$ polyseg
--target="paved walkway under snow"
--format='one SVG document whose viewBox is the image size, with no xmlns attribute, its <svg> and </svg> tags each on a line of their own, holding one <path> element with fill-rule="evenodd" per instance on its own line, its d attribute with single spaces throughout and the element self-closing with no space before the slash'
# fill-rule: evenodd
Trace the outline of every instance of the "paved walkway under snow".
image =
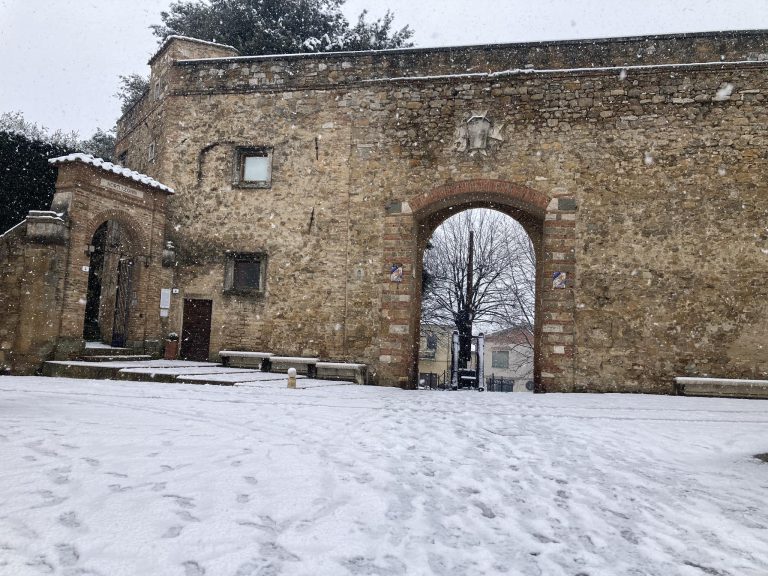
<svg viewBox="0 0 768 576">
<path fill-rule="evenodd" d="M 0 574 L 18 576 L 45 574 L 120 576 L 395 575 L 399 574 L 588 576 L 765 576 L 768 572 L 768 465 L 751 456 L 768 450 L 768 404 L 764 401 L 623 395 L 542 395 L 413 391 L 354 386 L 303 389 L 199 386 L 0 376 Z"/>
</svg>

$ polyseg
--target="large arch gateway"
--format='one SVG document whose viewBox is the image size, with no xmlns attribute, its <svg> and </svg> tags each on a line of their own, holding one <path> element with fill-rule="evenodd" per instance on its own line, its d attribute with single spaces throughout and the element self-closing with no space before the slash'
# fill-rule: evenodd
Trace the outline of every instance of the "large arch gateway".
<svg viewBox="0 0 768 576">
<path fill-rule="evenodd" d="M 426 238 L 449 214 L 471 207 L 490 207 L 514 217 L 525 227 L 537 250 L 536 379 L 540 390 L 671 392 L 674 376 L 768 377 L 768 286 L 762 281 L 768 265 L 768 32 L 754 31 L 373 52 L 242 57 L 228 46 L 171 36 L 151 59 L 150 91 L 118 121 L 117 161 L 133 173 L 175 190 L 175 194 L 113 178 L 92 197 L 115 203 L 134 231 L 146 229 L 147 241 L 134 234 L 141 266 L 133 272 L 142 288 L 131 302 L 132 345 L 152 352 L 169 332 L 183 334 L 182 356 L 215 359 L 222 348 L 366 363 L 372 384 L 411 386 L 415 383 L 422 253 Z M 87 204 L 72 202 L 69 210 L 30 215 L 25 226 L 2 236 L 4 274 L 0 319 L 0 364 L 29 366 L 46 357 L 76 355 L 82 343 L 88 292 L 88 247 L 105 218 Z M 14 297 L 30 279 L 72 315 L 65 335 L 52 327 L 36 345 L 8 334 L 26 334 Z M 78 238 L 68 270 L 76 281 L 58 289 L 55 265 L 24 277 L 24 254 Z M 58 193 L 81 189 L 67 180 L 74 170 L 63 163 Z M 61 234 L 39 238 L 43 218 Z M 91 181 L 101 182 L 100 169 L 88 163 Z"/>
<path fill-rule="evenodd" d="M 402 218 L 406 223 L 400 235 L 391 235 L 385 242 L 385 247 L 389 243 L 393 254 L 403 249 L 402 261 L 413 263 L 414 274 L 404 279 L 406 288 L 413 282 L 406 307 L 398 306 L 403 300 L 396 297 L 384 300 L 382 310 L 387 317 L 396 318 L 398 308 L 406 310 L 407 328 L 381 335 L 383 340 L 392 342 L 390 353 L 397 357 L 397 350 L 407 351 L 415 375 L 418 352 L 421 284 L 421 256 L 428 240 L 436 228 L 448 217 L 462 210 L 474 208 L 493 208 L 517 220 L 524 228 L 531 240 L 537 255 L 538 269 L 536 273 L 536 324 L 534 330 L 534 379 L 541 389 L 553 388 L 557 381 L 572 380 L 573 338 L 573 298 L 567 287 L 574 279 L 572 242 L 576 222 L 572 219 L 563 221 L 563 214 L 573 216 L 577 213 L 572 210 L 561 210 L 559 201 L 552 202 L 549 197 L 530 188 L 499 180 L 475 179 L 444 185 L 416 197 L 397 211 L 391 210 L 390 218 Z M 555 273 L 564 274 L 564 289 L 551 290 L 545 279 Z M 546 253 L 561 255 L 556 263 L 547 264 Z M 398 342 L 396 335 L 403 331 L 404 337 Z M 549 318 L 545 325 L 543 318 Z"/>
</svg>

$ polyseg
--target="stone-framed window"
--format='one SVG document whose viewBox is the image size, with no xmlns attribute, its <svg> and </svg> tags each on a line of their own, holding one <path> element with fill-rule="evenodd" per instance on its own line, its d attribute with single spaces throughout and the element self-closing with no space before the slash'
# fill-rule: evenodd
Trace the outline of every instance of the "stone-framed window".
<svg viewBox="0 0 768 576">
<path fill-rule="evenodd" d="M 235 186 L 246 188 L 270 188 L 272 177 L 272 166 L 273 148 L 262 146 L 256 147 L 238 147 L 235 152 L 234 171 L 233 178 Z"/>
<path fill-rule="evenodd" d="M 148 160 L 152 162 L 155 158 L 156 154 L 156 146 L 155 142 L 151 142 L 148 147 Z"/>
<path fill-rule="evenodd" d="M 509 368 L 509 351 L 494 350 L 492 353 L 492 368 L 507 369 Z"/>
<path fill-rule="evenodd" d="M 225 268 L 224 293 L 257 295 L 264 293 L 265 285 L 267 256 L 263 253 L 249 253 L 229 252 L 227 256 Z"/>
</svg>

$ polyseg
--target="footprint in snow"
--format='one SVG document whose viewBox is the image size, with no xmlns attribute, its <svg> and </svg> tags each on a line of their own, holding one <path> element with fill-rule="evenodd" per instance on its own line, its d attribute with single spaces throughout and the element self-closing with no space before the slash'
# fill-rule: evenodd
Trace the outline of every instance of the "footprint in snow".
<svg viewBox="0 0 768 576">
<path fill-rule="evenodd" d="M 632 530 L 626 529 L 620 532 L 621 536 L 628 542 L 635 545 L 639 544 L 639 540 Z"/>
<path fill-rule="evenodd" d="M 267 542 L 261 544 L 259 552 L 262 557 L 267 558 L 276 558 L 283 561 L 299 562 L 300 558 L 275 542 Z"/>
<path fill-rule="evenodd" d="M 168 498 L 175 500 L 177 505 L 183 508 L 192 509 L 196 507 L 194 503 L 194 498 L 181 496 L 172 494 L 164 494 L 163 497 Z"/>
<path fill-rule="evenodd" d="M 44 502 L 33 507 L 35 508 L 39 508 L 55 506 L 67 500 L 69 497 L 61 496 L 56 496 L 53 492 L 46 490 L 38 492 L 44 500 Z"/>
<path fill-rule="evenodd" d="M 119 478 L 128 478 L 128 475 L 123 473 L 108 471 L 110 472 L 105 472 L 106 475 L 108 475 Z"/>
<path fill-rule="evenodd" d="M 496 518 L 496 515 L 491 508 L 484 503 L 480 501 L 474 501 L 473 503 L 476 507 L 480 509 L 483 517 L 490 519 Z"/>
<path fill-rule="evenodd" d="M 75 511 L 70 511 L 62 514 L 58 517 L 59 523 L 64 526 L 70 528 L 79 528 L 82 524 L 77 515 Z"/>
<path fill-rule="evenodd" d="M 242 504 L 247 503 L 250 501 L 250 496 L 247 494 L 238 494 L 236 498 L 237 502 Z"/>
<path fill-rule="evenodd" d="M 68 467 L 61 467 L 53 469 L 48 473 L 49 477 L 54 484 L 60 485 L 69 483 L 69 475 L 71 472 L 71 467 L 67 466 Z"/>
<path fill-rule="evenodd" d="M 37 441 L 26 443 L 25 446 L 30 449 L 40 454 L 47 456 L 58 456 L 58 453 L 52 450 L 45 448 L 41 447 L 43 440 L 37 440 Z"/>
<path fill-rule="evenodd" d="M 59 558 L 59 563 L 63 566 L 67 567 L 74 566 L 78 561 L 80 557 L 79 553 L 73 544 L 58 544 L 56 547 Z"/>
<path fill-rule="evenodd" d="M 175 512 L 177 516 L 181 519 L 185 521 L 192 522 L 200 522 L 200 519 L 196 517 L 186 510 L 181 510 Z"/>
<path fill-rule="evenodd" d="M 88 464 L 93 467 L 97 467 L 100 465 L 100 461 L 95 458 L 85 457 L 81 459 L 86 462 Z"/>
<path fill-rule="evenodd" d="M 181 533 L 184 527 L 180 526 L 170 526 L 166 531 L 161 537 L 166 539 L 178 537 Z"/>
<path fill-rule="evenodd" d="M 44 574 L 50 574 L 54 573 L 55 569 L 53 565 L 49 563 L 45 555 L 38 555 L 35 559 L 31 561 L 26 563 L 26 565 L 35 568 L 40 572 Z"/>
<path fill-rule="evenodd" d="M 185 576 L 203 576 L 206 572 L 204 568 L 200 566 L 197 562 L 193 561 L 185 561 L 182 565 L 185 570 Z"/>
<path fill-rule="evenodd" d="M 398 575 L 406 573 L 406 567 L 400 560 L 393 556 L 388 555 L 383 558 L 384 565 L 379 565 L 375 563 L 374 559 L 358 556 L 342 560 L 341 563 L 347 568 L 350 573 L 357 575 L 367 575 L 372 574 L 383 575 Z"/>
<path fill-rule="evenodd" d="M 531 535 L 537 540 L 542 543 L 558 543 L 559 541 L 538 533 L 535 533 Z"/>
<path fill-rule="evenodd" d="M 244 480 L 249 484 L 254 485 L 258 484 L 258 480 L 252 476 L 243 476 Z"/>
</svg>

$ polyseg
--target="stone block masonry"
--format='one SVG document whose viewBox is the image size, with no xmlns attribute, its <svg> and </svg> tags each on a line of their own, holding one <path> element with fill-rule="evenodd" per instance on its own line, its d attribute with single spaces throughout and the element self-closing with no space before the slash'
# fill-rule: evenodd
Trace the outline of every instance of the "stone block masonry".
<svg viewBox="0 0 768 576">
<path fill-rule="evenodd" d="M 538 254 L 535 376 L 539 389 L 671 392 L 674 376 L 708 374 L 724 377 L 761 377 L 768 371 L 765 347 L 766 289 L 761 282 L 768 256 L 766 189 L 768 33 L 750 32 L 369 53 L 234 58 L 198 45 L 193 60 L 164 54 L 183 54 L 185 39 L 172 40 L 152 61 L 153 80 L 162 78 L 163 89 L 153 100 L 150 94 L 119 125 L 117 152 L 178 192 L 168 200 L 164 236 L 179 248 L 173 281 L 183 296 L 212 300 L 210 349 L 248 349 L 366 363 L 375 382 L 392 386 L 415 383 L 422 249 L 429 234 L 448 214 L 471 207 L 494 207 L 518 219 L 530 234 Z M 223 287 L 228 253 L 259 253 L 267 258 L 264 290 L 250 295 L 228 293 Z M 244 188 L 236 183 L 238 149 L 258 147 L 270 151 L 271 177 L 267 188 Z M 184 320 L 179 305 L 172 305 L 168 326 L 180 332 Z M 403 267 L 399 282 L 389 276 L 394 264 Z M 155 142 L 152 161 L 143 153 Z"/>
</svg>

